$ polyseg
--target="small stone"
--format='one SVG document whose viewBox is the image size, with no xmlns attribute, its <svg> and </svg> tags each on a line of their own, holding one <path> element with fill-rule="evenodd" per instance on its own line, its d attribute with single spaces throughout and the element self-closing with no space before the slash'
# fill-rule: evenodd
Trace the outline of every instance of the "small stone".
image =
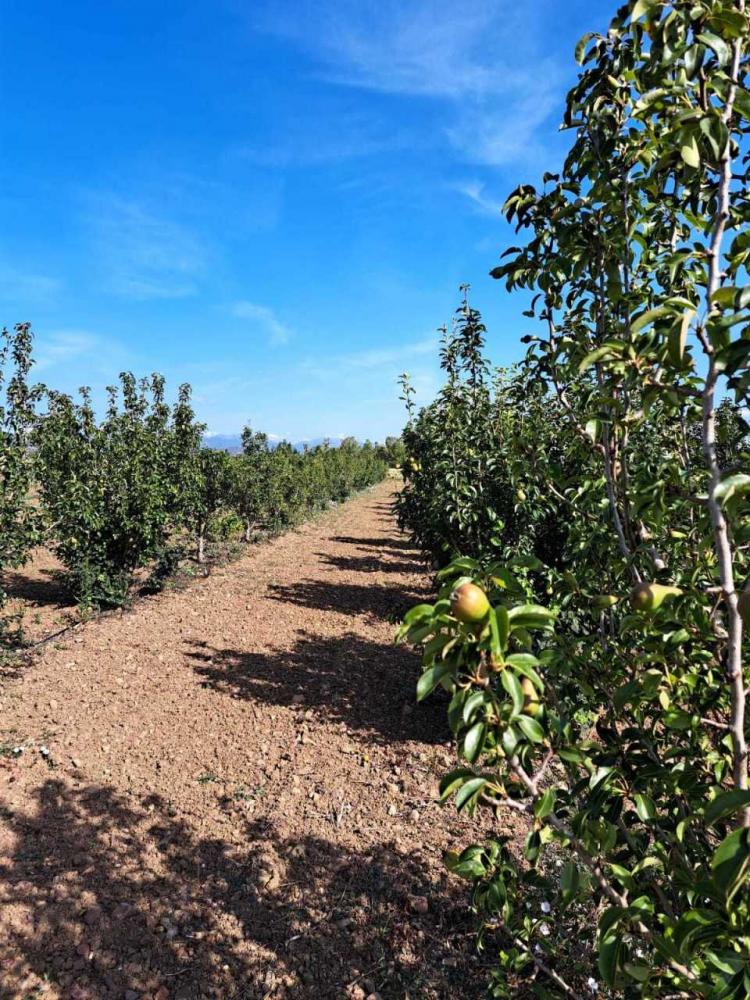
<svg viewBox="0 0 750 1000">
<path fill-rule="evenodd" d="M 420 814 L 417 809 L 413 809 L 410 813 L 410 818 L 413 822 L 417 822 L 420 818 Z"/>
<path fill-rule="evenodd" d="M 390 816 L 396 816 L 398 813 L 398 808 L 393 802 L 388 806 L 387 813 Z"/>
<path fill-rule="evenodd" d="M 88 908 L 84 914 L 83 918 L 85 923 L 89 926 L 92 926 L 98 923 L 102 917 L 102 912 L 101 908 L 96 906 Z"/>
</svg>

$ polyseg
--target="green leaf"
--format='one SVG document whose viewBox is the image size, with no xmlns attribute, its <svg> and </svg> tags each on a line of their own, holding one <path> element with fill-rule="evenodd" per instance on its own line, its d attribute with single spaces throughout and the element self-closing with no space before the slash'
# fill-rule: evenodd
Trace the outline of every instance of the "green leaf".
<svg viewBox="0 0 750 1000">
<path fill-rule="evenodd" d="M 654 819 L 656 812 L 656 807 L 654 801 L 648 796 L 640 793 L 634 794 L 634 800 L 637 814 L 644 823 Z"/>
<path fill-rule="evenodd" d="M 612 935 L 599 942 L 598 968 L 604 981 L 610 988 L 615 985 L 623 944 L 621 935 Z"/>
<path fill-rule="evenodd" d="M 431 616 L 433 612 L 433 605 L 425 603 L 412 607 L 405 615 L 403 620 L 405 624 L 410 625 L 415 623 L 420 620 Z"/>
<path fill-rule="evenodd" d="M 453 770 L 443 776 L 439 785 L 440 797 L 440 801 L 443 802 L 448 798 L 470 778 L 476 776 L 472 770 L 464 767 Z"/>
<path fill-rule="evenodd" d="M 517 627 L 526 628 L 534 628 L 547 627 L 553 624 L 556 617 L 556 613 L 541 606 L 535 605 L 521 605 L 511 609 L 508 613 L 512 631 Z"/>
<path fill-rule="evenodd" d="M 711 32 L 703 32 L 697 35 L 697 39 L 712 49 L 716 56 L 719 66 L 727 66 L 732 57 L 732 51 L 730 46 L 719 36 Z"/>
<path fill-rule="evenodd" d="M 534 719 L 529 716 L 522 714 L 515 721 L 515 723 L 527 739 L 534 743 L 542 743 L 545 737 L 544 732 L 540 724 Z"/>
<path fill-rule="evenodd" d="M 491 647 L 491 651 L 498 656 L 502 656 L 507 647 L 509 632 L 509 619 L 507 609 L 501 606 L 490 609 L 489 618 Z"/>
<path fill-rule="evenodd" d="M 712 865 L 714 881 L 729 903 L 737 891 L 746 880 L 750 863 L 750 828 L 743 827 L 732 832 L 725 838 L 713 854 Z"/>
<path fill-rule="evenodd" d="M 743 473 L 736 473 L 722 479 L 718 485 L 714 493 L 715 498 L 723 505 L 729 500 L 736 496 L 743 496 L 750 492 L 750 475 Z"/>
<path fill-rule="evenodd" d="M 524 676 L 530 679 L 539 692 L 543 692 L 545 688 L 544 682 L 541 677 L 534 668 L 539 664 L 538 659 L 531 654 L 527 653 L 515 653 L 507 657 L 506 663 L 511 666 Z"/>
<path fill-rule="evenodd" d="M 428 668 L 420 677 L 417 683 L 417 701 L 421 701 L 431 694 L 443 678 L 450 674 L 453 669 L 452 664 L 441 662 Z"/>
<path fill-rule="evenodd" d="M 707 826 L 711 826 L 730 815 L 734 814 L 750 804 L 750 790 L 739 789 L 719 793 L 709 804 L 704 811 L 704 819 Z"/>
<path fill-rule="evenodd" d="M 500 674 L 502 686 L 512 699 L 513 709 L 515 714 L 521 713 L 524 703 L 524 695 L 520 683 L 512 670 L 506 669 Z"/>
<path fill-rule="evenodd" d="M 458 811 L 461 811 L 470 804 L 471 800 L 477 798 L 488 781 L 481 777 L 476 777 L 467 781 L 462 787 L 456 796 L 455 804 Z"/>
<path fill-rule="evenodd" d="M 480 755 L 483 749 L 486 732 L 485 722 L 481 721 L 476 723 L 469 729 L 464 738 L 463 745 L 463 756 L 472 763 L 476 761 Z"/>
<path fill-rule="evenodd" d="M 548 788 L 535 803 L 533 808 L 534 816 L 538 819 L 543 819 L 550 815 L 554 810 L 556 795 L 556 788 Z"/>
<path fill-rule="evenodd" d="M 672 313 L 672 308 L 663 305 L 646 310 L 637 317 L 631 324 L 630 331 L 633 335 L 637 333 L 646 326 L 651 324 L 657 319 L 665 315 Z"/>
<path fill-rule="evenodd" d="M 588 32 L 577 42 L 574 52 L 575 59 L 578 64 L 582 64 L 584 60 L 584 57 L 588 43 L 596 34 L 592 32 Z"/>
<path fill-rule="evenodd" d="M 563 894 L 567 896 L 573 896 L 578 890 L 580 883 L 580 873 L 575 863 L 571 861 L 567 861 L 564 866 L 561 873 L 561 879 L 560 883 Z"/>
<path fill-rule="evenodd" d="M 631 20 L 634 22 L 638 20 L 645 15 L 649 14 L 654 8 L 657 0 L 637 0 L 631 12 Z"/>
</svg>

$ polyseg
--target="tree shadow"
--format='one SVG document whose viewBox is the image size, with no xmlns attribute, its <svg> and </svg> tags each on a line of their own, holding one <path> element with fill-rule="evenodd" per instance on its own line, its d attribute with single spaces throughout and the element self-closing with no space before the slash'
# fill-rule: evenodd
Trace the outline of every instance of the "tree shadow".
<svg viewBox="0 0 750 1000">
<path fill-rule="evenodd" d="M 156 795 L 137 805 L 111 788 L 97 784 L 73 788 L 52 777 L 39 788 L 30 808 L 4 816 L 12 844 L 1 856 L 0 994 L 10 997 L 26 997 L 51 988 L 67 1000 L 197 1000 L 202 997 L 322 1000 L 355 997 L 377 990 L 385 1000 L 408 996 L 434 1000 L 450 996 L 480 997 L 485 976 L 472 947 L 471 920 L 463 887 L 452 883 L 425 858 L 390 842 L 359 851 L 334 844 L 322 835 L 294 839 L 265 820 L 243 814 L 234 817 L 241 836 L 230 839 L 202 834 Z M 416 907 L 414 896 L 428 900 Z"/>
<path fill-rule="evenodd" d="M 190 642 L 187 653 L 205 686 L 236 698 L 274 705 L 292 705 L 314 709 L 317 719 L 345 723 L 349 729 L 357 731 L 370 742 L 389 744 L 417 741 L 429 744 L 446 742 L 445 707 L 440 698 L 432 698 L 415 706 L 415 687 L 419 672 L 418 657 L 404 647 L 368 640 L 354 633 L 324 637 L 301 630 L 294 646 L 265 653 L 213 648 L 199 642 Z"/>
<path fill-rule="evenodd" d="M 331 541 L 338 543 L 354 545 L 364 547 L 373 547 L 385 551 L 390 549 L 402 551 L 406 551 L 417 554 L 417 549 L 406 539 L 378 537 L 380 538 L 372 538 L 357 536 L 347 536 L 332 536 Z"/>
<path fill-rule="evenodd" d="M 71 595 L 64 570 L 56 569 L 39 569 L 29 573 L 18 571 L 5 571 L 4 576 L 4 588 L 9 598 L 23 600 L 39 606 L 57 606 L 64 608 L 75 606 L 75 601 Z"/>
<path fill-rule="evenodd" d="M 344 583 L 321 580 L 307 580 L 289 584 L 274 584 L 269 587 L 268 596 L 274 600 L 353 617 L 365 616 L 394 623 L 400 620 L 413 604 L 424 598 L 426 590 L 405 591 L 402 585 Z"/>
<path fill-rule="evenodd" d="M 326 553 L 316 553 L 320 558 L 327 564 L 342 570 L 356 572 L 384 572 L 408 574 L 413 574 L 424 572 L 427 563 L 416 558 L 412 560 L 400 559 L 393 561 L 387 561 L 383 559 L 381 554 L 376 554 L 360 556 L 337 556 Z"/>
</svg>

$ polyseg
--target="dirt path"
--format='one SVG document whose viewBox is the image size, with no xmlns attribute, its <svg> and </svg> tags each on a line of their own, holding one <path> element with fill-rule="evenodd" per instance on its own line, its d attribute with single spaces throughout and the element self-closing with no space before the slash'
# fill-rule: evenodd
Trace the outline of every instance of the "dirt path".
<svg viewBox="0 0 750 1000">
<path fill-rule="evenodd" d="M 441 703 L 414 706 L 415 656 L 391 643 L 398 616 L 422 594 L 429 578 L 395 528 L 389 507 L 391 486 L 384 484 L 309 525 L 250 551 L 248 555 L 182 591 L 143 600 L 130 612 L 81 626 L 0 689 L 0 993 L 9 998 L 231 998 L 439 998 L 480 996 L 482 978 L 472 947 L 465 889 L 445 877 L 439 855 L 448 844 L 469 840 L 463 820 L 435 805 L 436 777 L 454 760 Z"/>
</svg>

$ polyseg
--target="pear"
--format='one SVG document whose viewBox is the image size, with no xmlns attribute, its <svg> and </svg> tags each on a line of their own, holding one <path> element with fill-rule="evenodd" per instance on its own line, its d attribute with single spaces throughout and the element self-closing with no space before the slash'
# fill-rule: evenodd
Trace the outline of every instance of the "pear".
<svg viewBox="0 0 750 1000">
<path fill-rule="evenodd" d="M 601 594 L 603 595 L 598 595 L 591 598 L 591 607 L 595 609 L 605 609 L 611 607 L 617 603 L 619 599 L 616 595 L 608 594 Z"/>
<path fill-rule="evenodd" d="M 458 620 L 466 624 L 475 624 L 483 621 L 487 616 L 490 609 L 490 605 L 485 593 L 480 587 L 468 581 L 455 589 L 450 596 L 451 613 Z"/>
<path fill-rule="evenodd" d="M 524 695 L 524 703 L 523 710 L 524 714 L 533 717 L 539 713 L 540 707 L 539 696 L 533 683 L 529 678 L 523 677 L 520 682 L 522 691 Z"/>
<path fill-rule="evenodd" d="M 630 599 L 633 608 L 638 611 L 655 611 L 660 608 L 665 599 L 682 594 L 682 590 L 680 588 L 655 582 L 641 582 L 632 589 Z"/>
</svg>

